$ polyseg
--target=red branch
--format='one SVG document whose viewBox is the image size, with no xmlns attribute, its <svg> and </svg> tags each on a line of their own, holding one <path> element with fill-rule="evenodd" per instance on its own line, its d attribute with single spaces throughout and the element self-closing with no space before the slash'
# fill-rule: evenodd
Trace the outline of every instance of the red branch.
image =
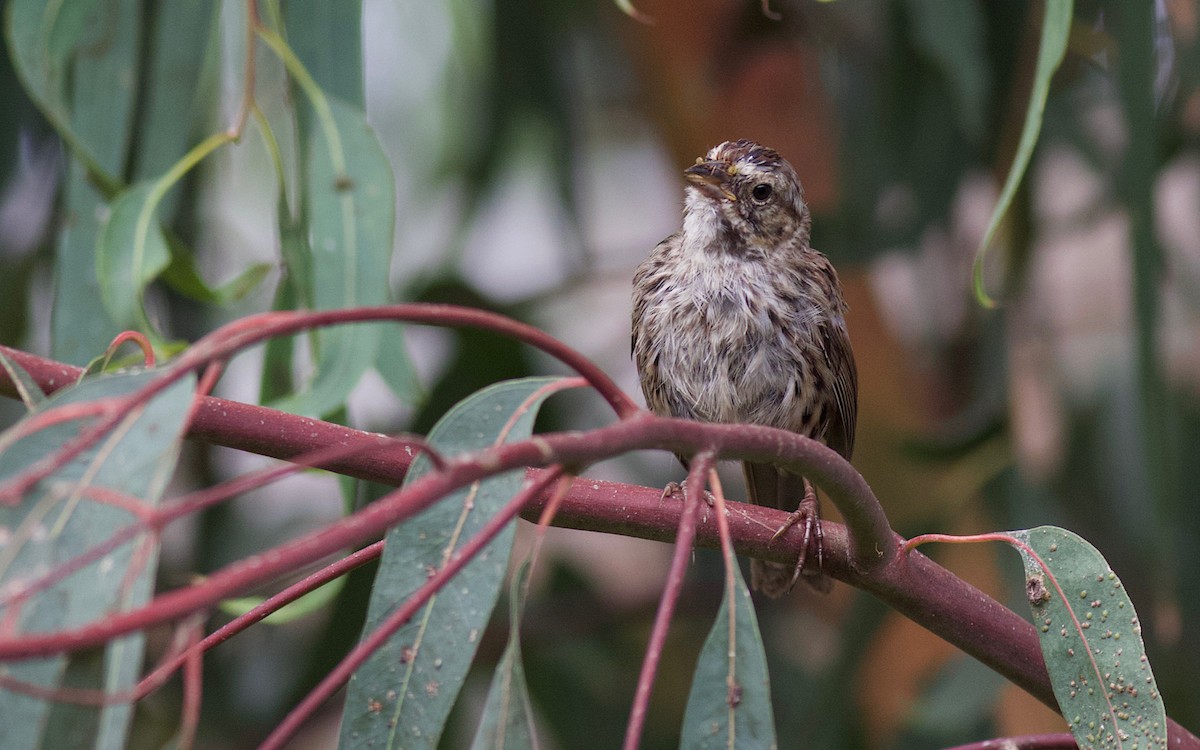
<svg viewBox="0 0 1200 750">
<path fill-rule="evenodd" d="M 1051 707 L 1057 707 L 1034 629 L 1026 620 L 919 553 L 891 555 L 899 541 L 888 532 L 877 556 L 858 534 L 852 539 L 845 526 L 824 522 L 825 573 L 876 595 L 890 606 L 992 668 Z M 559 460 L 578 465 L 620 452 L 651 447 L 689 452 L 714 447 L 722 456 L 742 456 L 764 461 L 808 457 L 794 464 L 831 494 L 845 512 L 863 528 L 874 529 L 870 510 L 856 506 L 851 498 L 862 479 L 835 456 L 823 456 L 800 437 L 762 428 L 695 424 L 646 416 L 627 420 L 597 433 L 545 437 L 506 446 L 503 458 L 535 467 Z M 333 445 L 358 446 L 361 451 L 319 464 L 333 472 L 398 485 L 416 451 L 409 443 L 264 408 L 206 397 L 199 404 L 189 435 L 216 444 L 285 459 Z M 660 503 L 661 490 L 581 478 L 575 482 L 554 518 L 555 525 L 667 541 L 673 538 L 683 510 L 678 503 Z M 199 586 L 162 594 L 144 609 L 112 616 L 100 623 L 38 643 L 41 636 L 0 642 L 0 658 L 20 658 L 104 642 L 120 633 L 171 620 L 210 605 L 260 579 L 236 563 Z M 781 511 L 729 502 L 729 525 L 738 554 L 791 563 L 801 543 L 801 531 L 792 528 L 774 544 L 771 537 L 787 517 Z M 2 347 L 48 393 L 77 380 L 79 369 Z M 324 548 L 308 537 L 269 553 L 292 552 L 288 567 L 270 571 L 271 578 Z M 1200 739 L 1169 719 L 1171 748 L 1200 748 Z M 697 529 L 696 546 L 715 548 L 720 545 L 716 522 L 702 518 Z M 342 527 L 333 550 L 350 546 L 346 539 L 360 536 L 363 528 L 388 521 L 384 517 L 353 520 L 366 524 L 355 534 Z M 458 463 L 426 481 L 455 474 L 454 481 L 473 481 L 474 474 Z M 535 520 L 550 495 L 542 494 L 525 508 L 524 515 Z M 0 374 L 0 393 L 17 394 L 10 379 Z M 386 514 L 404 515 L 398 502 Z M 418 505 L 410 495 L 402 505 Z M 295 555 L 297 544 L 309 554 Z"/>
</svg>

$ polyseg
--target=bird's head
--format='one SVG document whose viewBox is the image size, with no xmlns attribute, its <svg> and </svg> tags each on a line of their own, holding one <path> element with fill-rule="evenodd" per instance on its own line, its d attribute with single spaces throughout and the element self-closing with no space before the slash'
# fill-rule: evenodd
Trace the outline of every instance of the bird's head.
<svg viewBox="0 0 1200 750">
<path fill-rule="evenodd" d="M 800 183 L 793 167 L 774 150 L 749 140 L 720 143 L 684 172 L 690 184 L 687 189 L 684 232 L 698 238 L 712 238 L 718 248 L 727 248 L 730 252 L 765 253 L 797 243 L 807 247 L 811 221 Z"/>
</svg>

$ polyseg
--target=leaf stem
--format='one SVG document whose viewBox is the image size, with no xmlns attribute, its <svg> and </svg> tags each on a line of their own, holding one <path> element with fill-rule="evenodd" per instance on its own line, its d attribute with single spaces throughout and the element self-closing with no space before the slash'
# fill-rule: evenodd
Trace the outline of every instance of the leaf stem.
<svg viewBox="0 0 1200 750">
<path fill-rule="evenodd" d="M 707 476 L 716 459 L 715 451 L 705 450 L 693 456 L 686 486 L 683 511 L 680 517 L 673 557 L 641 668 L 623 746 L 624 750 L 637 750 L 648 711 L 649 699 L 674 610 L 680 596 L 696 533 L 697 517 L 705 490 Z"/>
</svg>

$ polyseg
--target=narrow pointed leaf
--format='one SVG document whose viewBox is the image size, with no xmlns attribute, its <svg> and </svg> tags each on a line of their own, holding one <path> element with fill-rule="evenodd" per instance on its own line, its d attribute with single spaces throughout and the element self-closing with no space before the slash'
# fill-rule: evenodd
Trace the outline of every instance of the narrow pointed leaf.
<svg viewBox="0 0 1200 750">
<path fill-rule="evenodd" d="M 315 117 L 304 186 L 311 256 L 312 303 L 318 310 L 385 304 L 389 298 L 388 278 L 394 229 L 395 187 L 388 159 L 363 112 L 331 98 L 324 116 Z M 355 325 L 319 331 L 316 338 L 316 375 L 303 391 L 276 404 L 280 409 L 319 416 L 339 407 L 367 369 L 373 365 L 379 345 L 380 325 Z"/>
<path fill-rule="evenodd" d="M 1147 750 L 1167 747 L 1165 710 L 1145 650 L 1138 618 L 1125 588 L 1099 552 L 1085 540 L 1071 532 L 1050 525 L 1009 534 L 1028 548 L 1019 547 L 1025 567 L 1027 594 L 1056 698 L 1080 748 L 1115 748 Z"/>
<path fill-rule="evenodd" d="M 162 280 L 180 294 L 199 302 L 221 305 L 229 305 L 240 300 L 260 285 L 274 268 L 274 264 L 266 263 L 251 264 L 234 277 L 221 285 L 210 285 L 201 275 L 195 263 L 195 258 L 190 249 L 168 239 L 168 246 L 171 254 L 169 263 L 163 271 Z"/>
<path fill-rule="evenodd" d="M 51 315 L 53 358 L 83 366 L 122 330 L 110 318 L 100 296 L 96 268 L 96 249 L 101 217 L 109 211 L 107 202 L 119 187 L 119 177 L 128 159 L 136 97 L 136 74 L 143 5 L 135 0 L 115 0 L 103 3 L 88 0 L 60 4 L 23 0 L 8 4 L 12 48 L 27 89 L 72 148 L 73 157 L 66 172 L 62 199 L 64 221 L 55 241 L 54 301 Z M 59 40 L 39 48 L 39 32 Z M 31 30 L 29 24 L 43 24 Z M 96 35 L 105 35 L 102 44 Z"/>
<path fill-rule="evenodd" d="M 974 291 L 980 303 L 989 307 L 995 304 L 984 287 L 983 268 L 984 258 L 1023 178 L 1038 140 L 1051 81 L 1065 55 L 1070 34 L 1073 11 L 1073 0 L 1046 0 L 1039 51 L 1028 109 L 1014 160 L 976 255 L 974 266 Z"/>
<path fill-rule="evenodd" d="M 340 738 L 340 747 L 435 748 L 498 598 L 508 566 L 513 530 L 510 525 L 355 673 L 348 687 Z M 459 548 L 522 487 L 524 472 L 517 471 L 494 477 L 448 496 L 416 517 L 389 531 L 374 585 L 364 632 L 369 632 L 421 585 L 452 551 Z M 541 397 L 534 396 L 554 379 L 530 378 L 492 385 L 465 399 L 448 412 L 429 434 L 430 443 L 447 458 L 530 435 Z M 411 483 L 431 469 L 424 455 L 415 461 L 405 483 Z"/>
<path fill-rule="evenodd" d="M 537 747 L 532 708 L 522 662 L 520 643 L 520 621 L 524 603 L 525 584 L 531 569 L 531 559 L 526 559 L 514 577 L 510 592 L 510 627 L 508 641 L 503 655 L 495 671 L 479 727 L 471 750 L 520 750 Z"/>
<path fill-rule="evenodd" d="M 765 652 L 750 594 L 736 561 L 730 561 L 730 569 L 735 579 L 731 603 L 728 587 L 713 627 L 703 647 L 697 664 L 685 713 L 680 746 L 683 750 L 777 748 L 777 743 Z"/>
<path fill-rule="evenodd" d="M 189 142 L 202 128 L 210 124 L 208 118 L 210 105 L 206 103 L 216 96 L 217 65 L 205 65 L 205 53 L 210 44 L 217 11 L 215 0 L 190 0 L 186 2 L 161 3 L 154 11 L 153 38 L 148 46 L 149 56 L 144 63 L 144 102 L 139 111 L 138 148 L 133 155 L 132 173 L 135 180 L 153 179 L 168 171 L 187 152 Z M 173 194 L 164 198 L 161 214 L 170 223 L 179 195 Z"/>
</svg>

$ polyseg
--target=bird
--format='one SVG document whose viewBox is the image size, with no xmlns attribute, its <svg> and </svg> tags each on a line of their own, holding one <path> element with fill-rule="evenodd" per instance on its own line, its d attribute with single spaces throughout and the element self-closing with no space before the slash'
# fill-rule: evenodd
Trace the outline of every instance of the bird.
<svg viewBox="0 0 1200 750">
<path fill-rule="evenodd" d="M 857 411 L 857 372 L 846 323 L 847 308 L 838 274 L 826 256 L 810 247 L 811 216 L 796 169 L 775 150 L 746 139 L 720 143 L 684 171 L 686 181 L 682 228 L 658 244 L 638 267 L 633 277 L 632 350 L 646 404 L 654 414 L 714 423 L 745 423 L 785 429 L 820 441 L 849 461 L 853 450 Z M 822 557 L 819 500 L 806 478 L 765 463 L 743 462 L 749 501 L 792 513 L 775 536 L 800 523 L 804 540 L 795 565 L 754 559 L 751 563 L 751 587 L 774 599 L 788 592 L 800 576 L 819 591 L 829 591 L 831 580 L 820 571 Z M 815 555 L 817 570 L 805 565 Z"/>
</svg>

